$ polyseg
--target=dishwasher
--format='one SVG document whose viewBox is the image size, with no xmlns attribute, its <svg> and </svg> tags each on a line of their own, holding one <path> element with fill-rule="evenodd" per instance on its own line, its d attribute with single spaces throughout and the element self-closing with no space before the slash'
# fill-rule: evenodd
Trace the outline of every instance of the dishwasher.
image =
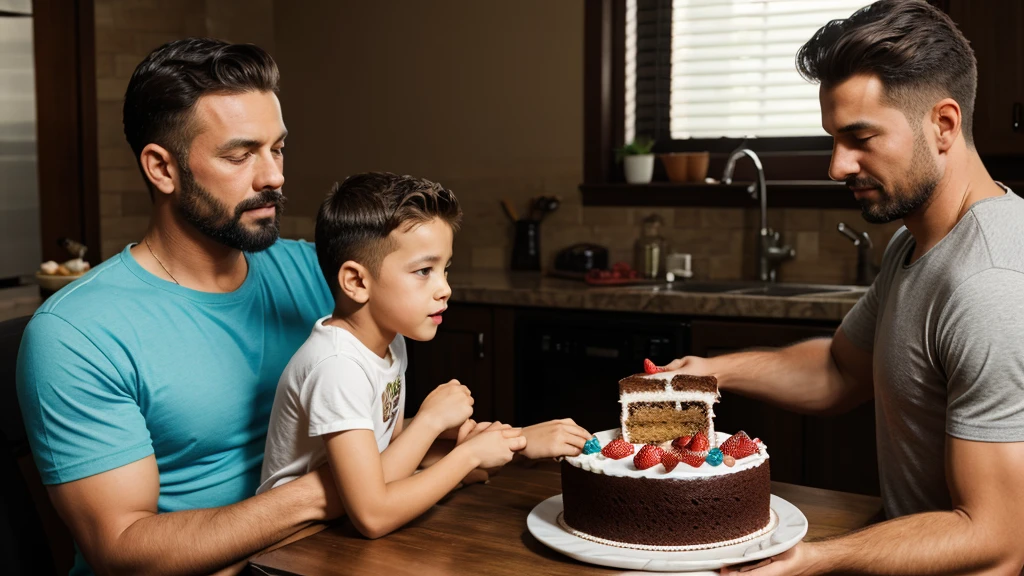
<svg viewBox="0 0 1024 576">
<path fill-rule="evenodd" d="M 516 318 L 516 424 L 523 426 L 558 418 L 571 418 L 591 433 L 619 426 L 618 380 L 643 371 L 643 359 L 648 358 L 661 366 L 690 352 L 690 326 L 686 320 L 652 314 L 527 309 L 518 312 Z"/>
</svg>

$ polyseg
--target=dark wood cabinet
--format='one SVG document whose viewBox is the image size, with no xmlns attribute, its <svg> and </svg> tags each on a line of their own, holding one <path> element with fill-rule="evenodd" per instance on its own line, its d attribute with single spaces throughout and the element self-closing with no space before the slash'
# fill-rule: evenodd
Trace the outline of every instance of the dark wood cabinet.
<svg viewBox="0 0 1024 576">
<path fill-rule="evenodd" d="M 406 414 L 412 416 L 426 396 L 439 385 L 455 378 L 471 389 L 474 399 L 474 419 L 480 421 L 509 420 L 511 416 L 511 357 L 513 353 L 512 334 L 512 314 L 509 309 L 459 304 L 450 306 L 434 339 L 428 342 L 418 342 L 407 339 L 410 363 L 407 373 L 407 391 Z"/>
<path fill-rule="evenodd" d="M 1024 155 L 1024 34 L 1019 33 L 1024 26 L 1024 3 L 1019 0 L 946 0 L 944 8 L 970 42 L 976 56 L 978 69 L 978 85 L 974 116 L 973 131 L 977 149 L 981 155 Z"/>
<path fill-rule="evenodd" d="M 876 454 L 873 401 L 845 414 L 826 417 L 801 415 L 729 392 L 723 392 L 720 404 L 716 405 L 716 429 L 734 433 L 742 428 L 752 436 L 760 437 L 769 447 L 773 480 L 844 491 L 878 495 L 879 491 Z M 754 348 L 779 348 L 807 339 L 831 336 L 835 331 L 836 325 L 694 320 L 691 325 L 692 355 L 711 357 Z"/>
</svg>

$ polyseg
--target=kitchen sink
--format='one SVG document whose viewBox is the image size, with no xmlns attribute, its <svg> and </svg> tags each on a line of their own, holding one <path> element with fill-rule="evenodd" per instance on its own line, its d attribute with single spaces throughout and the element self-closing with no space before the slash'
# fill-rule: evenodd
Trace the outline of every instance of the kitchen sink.
<svg viewBox="0 0 1024 576">
<path fill-rule="evenodd" d="M 788 283 L 732 282 L 675 282 L 667 285 L 662 289 L 666 291 L 698 293 L 713 293 L 787 297 L 810 295 L 838 295 L 854 297 L 860 297 L 867 287 L 855 286 L 846 286 Z"/>
</svg>

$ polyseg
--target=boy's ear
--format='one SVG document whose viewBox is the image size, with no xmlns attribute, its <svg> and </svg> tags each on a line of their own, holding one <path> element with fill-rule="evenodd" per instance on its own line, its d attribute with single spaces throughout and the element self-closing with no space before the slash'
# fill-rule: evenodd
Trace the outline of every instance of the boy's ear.
<svg viewBox="0 0 1024 576">
<path fill-rule="evenodd" d="M 353 261 L 346 261 L 342 265 L 338 273 L 338 280 L 341 292 L 347 297 L 359 304 L 363 304 L 367 302 L 369 297 L 369 281 L 370 276 L 368 270 L 362 265 Z"/>
</svg>

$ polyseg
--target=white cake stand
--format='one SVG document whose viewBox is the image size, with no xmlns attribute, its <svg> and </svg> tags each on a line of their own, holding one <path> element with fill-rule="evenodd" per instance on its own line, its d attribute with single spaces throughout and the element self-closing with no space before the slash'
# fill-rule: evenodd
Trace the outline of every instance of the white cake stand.
<svg viewBox="0 0 1024 576">
<path fill-rule="evenodd" d="M 746 542 L 705 550 L 675 552 L 635 550 L 603 544 L 581 538 L 562 528 L 556 519 L 563 509 L 562 498 L 560 493 L 540 503 L 530 513 L 527 520 L 528 529 L 535 538 L 552 549 L 582 562 L 625 569 L 661 572 L 692 572 L 717 570 L 725 566 L 755 561 L 774 556 L 794 547 L 806 534 L 808 527 L 807 519 L 799 509 L 779 496 L 771 495 L 770 505 L 778 518 L 778 523 L 774 530 Z"/>
</svg>

